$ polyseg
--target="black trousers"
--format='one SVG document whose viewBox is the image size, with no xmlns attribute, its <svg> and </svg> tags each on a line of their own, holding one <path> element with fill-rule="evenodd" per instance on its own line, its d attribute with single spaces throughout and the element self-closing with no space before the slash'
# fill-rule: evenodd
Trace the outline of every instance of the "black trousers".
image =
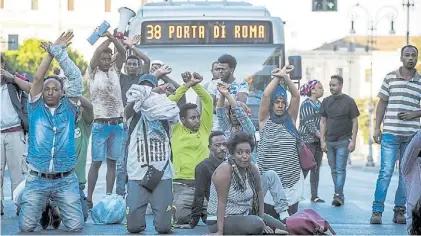
<svg viewBox="0 0 421 236">
<path fill-rule="evenodd" d="M 306 144 L 312 153 L 315 159 L 317 165 L 316 168 L 312 169 L 310 175 L 311 193 L 312 199 L 318 197 L 318 190 L 320 171 L 320 167 L 322 162 L 323 152 L 321 148 L 321 143 L 319 142 L 316 142 L 312 143 L 308 143 Z M 308 174 L 310 170 L 307 170 L 303 172 L 305 179 Z"/>
</svg>

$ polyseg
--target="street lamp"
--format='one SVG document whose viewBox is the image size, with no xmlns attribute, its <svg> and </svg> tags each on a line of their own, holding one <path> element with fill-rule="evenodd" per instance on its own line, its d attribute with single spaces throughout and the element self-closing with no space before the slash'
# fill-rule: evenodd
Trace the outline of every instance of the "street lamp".
<svg viewBox="0 0 421 236">
<path fill-rule="evenodd" d="M 373 110 L 374 112 L 373 96 L 372 92 L 373 88 L 372 73 L 373 75 L 373 53 L 374 47 L 376 43 L 375 39 L 375 35 L 377 31 L 377 25 L 382 19 L 387 18 L 390 20 L 390 29 L 389 34 L 395 34 L 394 22 L 398 15 L 398 12 L 396 8 L 392 6 L 384 6 L 378 10 L 373 18 L 367 9 L 358 4 L 357 4 L 350 9 L 353 10 L 362 9 L 365 13 L 368 19 L 367 23 L 370 33 L 367 40 L 367 45 L 366 50 L 370 55 L 370 91 L 369 110 L 368 108 L 369 116 L 369 154 L 368 154 L 366 166 L 371 167 L 375 166 L 373 159 L 373 141 L 372 136 L 373 130 Z M 350 33 L 355 34 L 356 32 L 354 27 L 355 25 L 355 20 L 357 15 L 353 12 L 351 20 L 351 28 Z M 387 14 L 383 14 L 387 10 Z"/>
<path fill-rule="evenodd" d="M 410 28 L 409 29 L 410 21 L 410 8 L 415 7 L 414 0 L 403 0 L 402 5 L 407 8 L 407 25 L 406 42 L 408 46 L 409 44 Z"/>
</svg>

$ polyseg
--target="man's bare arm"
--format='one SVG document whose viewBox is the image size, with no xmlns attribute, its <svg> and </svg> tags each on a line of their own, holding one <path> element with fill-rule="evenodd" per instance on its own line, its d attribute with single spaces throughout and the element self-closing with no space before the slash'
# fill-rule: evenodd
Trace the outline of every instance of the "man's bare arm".
<svg viewBox="0 0 421 236">
<path fill-rule="evenodd" d="M 90 67 L 93 69 L 97 67 L 99 65 L 101 54 L 104 50 L 108 48 L 112 40 L 108 39 L 101 43 L 95 51 L 94 54 L 91 59 L 90 63 Z"/>
<path fill-rule="evenodd" d="M 50 66 L 53 59 L 53 57 L 49 54 L 47 54 L 42 61 L 38 68 L 35 74 L 32 85 L 30 89 L 30 93 L 31 99 L 32 99 L 42 92 L 44 80 L 44 78 Z"/>
</svg>

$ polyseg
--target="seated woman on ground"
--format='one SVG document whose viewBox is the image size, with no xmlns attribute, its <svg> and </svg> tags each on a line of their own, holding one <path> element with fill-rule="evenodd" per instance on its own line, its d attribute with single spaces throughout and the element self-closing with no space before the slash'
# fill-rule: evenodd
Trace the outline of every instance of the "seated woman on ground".
<svg viewBox="0 0 421 236">
<path fill-rule="evenodd" d="M 255 145 L 253 136 L 241 131 L 233 135 L 228 144 L 228 149 L 230 156 L 227 162 L 223 162 L 214 172 L 210 189 L 210 195 L 207 212 L 208 211 L 207 223 L 210 233 L 233 235 L 244 235 L 251 234 L 256 235 L 261 234 L 286 233 L 284 224 L 272 217 L 264 214 L 264 198 L 261 185 L 260 174 L 256 165 L 251 162 L 251 154 Z"/>
</svg>

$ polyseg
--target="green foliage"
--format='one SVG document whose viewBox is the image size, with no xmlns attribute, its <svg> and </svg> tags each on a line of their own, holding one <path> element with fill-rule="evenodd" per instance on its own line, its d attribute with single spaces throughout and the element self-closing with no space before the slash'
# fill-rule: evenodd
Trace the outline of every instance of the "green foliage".
<svg viewBox="0 0 421 236">
<path fill-rule="evenodd" d="M 370 132 L 369 134 L 369 107 L 370 101 L 369 97 L 364 99 L 357 99 L 355 100 L 358 108 L 360 112 L 360 115 L 358 119 L 359 130 L 358 132 L 363 134 L 365 144 L 368 144 Z M 375 123 L 375 111 L 377 104 L 378 100 L 377 98 L 373 98 L 372 115 L 372 127 L 374 127 Z"/>
<path fill-rule="evenodd" d="M 43 59 L 47 53 L 39 46 L 42 40 L 38 39 L 28 39 L 24 40 L 22 45 L 20 45 L 19 49 L 15 51 L 5 51 L 4 55 L 9 70 L 13 72 L 27 72 L 34 75 L 38 67 Z M 69 56 L 75 63 L 79 68 L 83 75 L 87 67 L 87 63 L 81 55 L 76 51 L 69 48 L 68 52 Z M 52 73 L 52 69 L 60 65 L 54 60 L 50 69 L 50 73 Z"/>
<path fill-rule="evenodd" d="M 83 79 L 83 89 L 84 87 L 83 96 L 84 96 L 89 99 L 91 99 L 88 89 L 87 79 Z"/>
</svg>

